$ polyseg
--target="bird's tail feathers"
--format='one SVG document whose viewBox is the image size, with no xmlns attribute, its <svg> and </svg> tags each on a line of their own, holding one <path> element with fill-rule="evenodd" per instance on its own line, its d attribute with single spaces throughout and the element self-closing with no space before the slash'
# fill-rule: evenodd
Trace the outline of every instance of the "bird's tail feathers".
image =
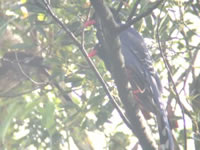
<svg viewBox="0 0 200 150">
<path fill-rule="evenodd" d="M 157 116 L 158 126 L 159 134 L 160 138 L 161 150 L 174 150 L 174 144 L 172 132 L 170 127 L 167 115 L 164 110 L 160 110 L 160 112 Z"/>
<path fill-rule="evenodd" d="M 151 89 L 153 94 L 152 93 L 155 105 L 157 109 L 156 114 L 158 124 L 158 128 L 160 137 L 161 150 L 174 150 L 174 142 L 172 133 L 170 125 L 168 120 L 167 111 L 165 111 L 165 109 L 164 105 L 161 101 L 161 95 L 160 86 L 157 81 L 156 78 L 152 77 L 151 77 L 150 81 L 150 85 L 152 85 Z"/>
</svg>

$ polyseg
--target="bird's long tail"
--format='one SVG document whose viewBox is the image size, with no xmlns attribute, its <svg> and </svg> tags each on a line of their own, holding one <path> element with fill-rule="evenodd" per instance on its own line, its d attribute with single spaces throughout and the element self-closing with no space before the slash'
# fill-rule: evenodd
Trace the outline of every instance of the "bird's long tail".
<svg viewBox="0 0 200 150">
<path fill-rule="evenodd" d="M 167 111 L 165 111 L 165 108 L 162 102 L 161 101 L 161 94 L 160 96 L 161 91 L 159 90 L 159 86 L 156 79 L 157 75 L 156 77 L 151 77 L 149 80 L 151 85 L 153 95 L 153 99 L 157 109 L 156 114 L 156 118 L 157 118 L 159 134 L 160 138 L 161 150 L 174 150 L 174 141 L 173 137 L 172 132 L 169 121 L 168 120 Z"/>
<path fill-rule="evenodd" d="M 168 119 L 166 112 L 162 109 L 161 109 L 159 114 L 157 114 L 158 129 L 159 131 L 160 138 L 161 150 L 174 150 L 174 142 L 172 133 Z"/>
</svg>

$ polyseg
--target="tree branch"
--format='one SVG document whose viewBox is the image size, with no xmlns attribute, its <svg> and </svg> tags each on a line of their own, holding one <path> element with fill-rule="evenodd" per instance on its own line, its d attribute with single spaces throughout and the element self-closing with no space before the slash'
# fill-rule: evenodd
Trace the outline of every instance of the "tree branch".
<svg viewBox="0 0 200 150">
<path fill-rule="evenodd" d="M 160 22 L 160 18 L 161 12 L 158 18 L 158 24 L 156 28 L 156 39 L 158 43 L 158 45 L 163 61 L 168 72 L 169 78 L 172 84 L 173 89 L 175 93 L 175 95 L 177 99 L 177 101 L 181 109 L 183 121 L 184 131 L 184 150 L 187 150 L 187 136 L 186 125 L 185 116 L 184 107 L 182 103 L 181 104 L 181 100 L 179 94 L 177 90 L 176 85 L 173 78 L 172 74 L 170 70 L 170 66 L 169 63 L 166 58 L 163 51 L 163 47 L 162 49 L 159 33 Z"/>
<path fill-rule="evenodd" d="M 128 127 L 132 130 L 133 130 L 133 128 L 131 124 L 129 122 L 126 117 L 123 113 L 120 108 L 111 94 L 111 93 L 107 85 L 96 68 L 94 64 L 90 58 L 89 58 L 85 48 L 84 46 L 84 42 L 80 43 L 76 37 L 64 24 L 54 13 L 49 5 L 46 0 L 43 0 L 44 4 L 45 4 L 47 13 L 51 16 L 60 27 L 65 31 L 67 35 L 69 35 L 72 40 L 73 40 L 75 44 L 81 51 L 88 63 L 91 69 L 92 69 L 96 76 L 99 81 L 103 87 L 104 90 L 106 94 L 109 98 L 119 114 L 122 119 Z M 38 4 L 41 4 L 36 0 L 34 1 Z"/>
<path fill-rule="evenodd" d="M 128 17 L 127 22 L 131 21 L 131 19 L 136 13 L 137 7 L 141 0 L 137 0 L 134 4 L 133 8 L 132 8 L 131 12 Z"/>
<path fill-rule="evenodd" d="M 138 21 L 147 16 L 150 14 L 151 14 L 151 12 L 159 6 L 164 0 L 160 0 L 156 1 L 151 7 L 148 8 L 150 9 L 148 9 L 144 12 L 138 15 L 134 18 L 133 19 L 129 19 L 129 21 L 127 21 L 127 23 L 123 25 L 119 28 L 117 30 L 118 33 L 120 33 L 125 30 Z"/>
</svg>

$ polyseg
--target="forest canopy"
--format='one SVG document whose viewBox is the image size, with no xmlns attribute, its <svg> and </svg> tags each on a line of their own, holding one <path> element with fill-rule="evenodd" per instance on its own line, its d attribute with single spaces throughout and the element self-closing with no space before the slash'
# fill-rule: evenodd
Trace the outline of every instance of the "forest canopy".
<svg viewBox="0 0 200 150">
<path fill-rule="evenodd" d="M 168 115 L 175 143 L 175 149 L 198 150 L 200 143 L 200 122 L 199 118 L 200 112 L 200 70 L 199 52 L 200 46 L 200 12 L 200 1 L 179 0 L 63 0 L 0 0 L 0 60 L 0 149 L 11 150 L 19 150 L 23 149 L 30 150 L 62 150 L 66 149 L 73 150 L 120 150 L 124 149 L 131 150 L 144 149 L 149 146 L 154 150 L 160 147 L 157 123 L 154 116 L 147 119 L 144 113 L 139 109 L 133 94 L 128 87 L 129 82 L 123 69 L 124 62 L 120 50 L 119 34 L 129 28 L 134 28 L 143 37 L 148 50 L 153 60 L 153 67 L 158 74 L 162 84 L 162 100 L 165 105 L 164 109 Z M 99 40 L 97 36 L 97 25 L 86 26 L 86 22 L 95 16 L 99 16 L 104 28 L 107 45 L 119 48 L 119 53 L 111 49 L 107 54 L 111 62 L 111 69 L 99 56 L 88 57 L 88 53 L 95 49 Z M 119 27 L 116 20 L 119 19 L 123 25 Z M 139 122 L 143 126 L 136 126 Z M 146 133 L 146 129 L 152 132 Z M 129 104 L 132 99 L 133 104 Z"/>
</svg>

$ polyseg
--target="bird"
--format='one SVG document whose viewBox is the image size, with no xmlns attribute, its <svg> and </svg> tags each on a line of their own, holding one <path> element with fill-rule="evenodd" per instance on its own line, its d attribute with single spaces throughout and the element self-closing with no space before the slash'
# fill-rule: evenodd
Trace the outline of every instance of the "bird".
<svg viewBox="0 0 200 150">
<path fill-rule="evenodd" d="M 141 107 L 140 107 L 144 113 L 147 112 L 152 112 L 156 117 L 158 125 L 158 129 L 160 137 L 160 141 L 161 149 L 166 150 L 174 150 L 174 145 L 173 136 L 170 125 L 169 120 L 168 122 L 167 112 L 161 100 L 162 87 L 161 82 L 156 71 L 154 70 L 152 58 L 142 36 L 132 27 L 130 27 L 125 30 L 119 33 L 120 42 L 122 54 L 124 58 L 125 65 L 128 79 L 131 85 L 132 89 L 137 101 Z M 94 17 L 83 25 L 86 27 L 94 24 L 97 29 L 96 35 L 99 42 L 95 46 L 94 50 L 89 53 L 87 57 L 92 57 L 98 55 L 104 62 L 107 68 L 110 72 L 111 68 L 111 64 L 106 53 L 105 47 L 105 43 L 102 26 L 100 21 L 94 19 Z M 117 23 L 121 26 L 122 25 L 117 19 Z"/>
</svg>

